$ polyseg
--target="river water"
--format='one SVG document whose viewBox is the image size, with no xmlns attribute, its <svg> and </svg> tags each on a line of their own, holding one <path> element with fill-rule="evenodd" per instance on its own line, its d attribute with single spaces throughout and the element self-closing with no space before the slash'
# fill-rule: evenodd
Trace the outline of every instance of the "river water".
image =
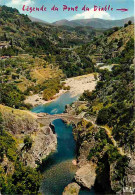
<svg viewBox="0 0 135 195">
<path fill-rule="evenodd" d="M 44 195 L 61 195 L 65 187 L 66 186 L 73 181 L 74 181 L 74 175 L 77 169 L 77 167 L 72 164 L 72 160 L 75 159 L 75 142 L 73 138 L 72 131 L 72 127 L 71 125 L 67 125 L 60 119 L 58 119 L 53 121 L 53 123 L 55 127 L 55 131 L 57 135 L 58 144 L 57 147 L 57 151 L 51 155 L 44 161 L 42 169 L 43 175 L 43 181 L 41 185 L 40 190 Z M 69 93 L 66 93 L 62 95 L 55 101 L 45 105 L 41 105 L 36 107 L 32 109 L 32 112 L 39 113 L 43 112 L 51 114 L 50 115 L 63 113 L 65 109 L 65 105 L 70 104 L 78 99 L 76 98 L 78 97 L 71 97 Z M 94 190 L 88 191 L 85 189 L 80 191 L 79 195 L 95 195 Z"/>
</svg>

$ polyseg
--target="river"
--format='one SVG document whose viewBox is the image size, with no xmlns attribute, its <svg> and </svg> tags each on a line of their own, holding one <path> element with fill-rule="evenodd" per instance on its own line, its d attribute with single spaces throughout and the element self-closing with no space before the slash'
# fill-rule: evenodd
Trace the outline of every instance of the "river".
<svg viewBox="0 0 135 195">
<path fill-rule="evenodd" d="M 77 168 L 76 166 L 72 164 L 72 160 L 75 159 L 75 142 L 73 138 L 72 131 L 72 127 L 71 125 L 67 125 L 60 119 L 58 119 L 53 121 L 53 123 L 55 127 L 55 131 L 57 135 L 58 144 L 57 147 L 57 151 L 51 155 L 50 154 L 49 158 L 44 161 L 42 169 L 43 175 L 43 181 L 41 185 L 40 190 L 43 194 L 48 195 L 61 195 L 65 187 L 66 186 L 73 181 L 75 172 L 76 172 Z M 36 107 L 32 109 L 32 112 L 39 113 L 43 112 L 51 114 L 50 115 L 63 113 L 65 109 L 65 105 L 70 104 L 78 99 L 76 98 L 78 97 L 72 97 L 71 98 L 70 93 L 66 93 L 62 95 L 55 101 L 45 105 L 41 105 Z M 82 189 L 79 194 L 82 195 L 87 195 L 85 194 L 93 195 L 95 194 L 93 189 L 89 191 L 90 190 Z"/>
</svg>

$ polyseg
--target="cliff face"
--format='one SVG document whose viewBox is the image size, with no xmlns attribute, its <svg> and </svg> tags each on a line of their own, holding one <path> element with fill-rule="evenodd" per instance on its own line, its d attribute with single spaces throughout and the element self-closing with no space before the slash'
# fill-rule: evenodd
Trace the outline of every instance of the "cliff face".
<svg viewBox="0 0 135 195">
<path fill-rule="evenodd" d="M 125 183 L 126 181 L 126 186 L 128 186 L 127 192 L 128 191 L 129 192 L 130 190 L 131 194 L 134 193 L 135 187 L 135 153 L 134 153 L 132 154 L 131 155 L 131 159 L 129 163 L 128 168 L 126 170 L 127 178 L 126 176 L 126 180 Z"/>
<path fill-rule="evenodd" d="M 98 128 L 95 127 L 91 124 L 93 123 L 87 122 L 87 121 L 83 119 L 82 121 L 78 123 L 77 127 L 73 129 L 73 134 L 76 141 L 77 151 L 77 164 L 79 167 L 78 171 L 76 172 L 75 177 L 76 182 L 80 184 L 82 186 L 90 189 L 94 186 L 96 178 L 96 173 L 97 163 L 96 165 L 97 160 L 96 158 L 91 161 L 88 160 L 88 157 L 90 149 L 92 149 L 95 145 L 94 133 L 97 132 L 98 132 Z M 86 130 L 86 125 L 89 128 L 87 129 Z"/>
<path fill-rule="evenodd" d="M 132 155 L 128 152 L 124 152 L 124 149 L 119 147 L 115 139 L 111 136 L 109 127 L 105 126 L 100 126 L 95 123 L 95 118 L 85 115 L 85 110 L 82 110 L 79 112 L 81 106 L 81 102 L 77 102 L 67 107 L 66 111 L 69 113 L 77 114 L 83 118 L 77 125 L 73 130 L 73 134 L 76 142 L 77 150 L 77 164 L 79 167 L 79 169 L 75 176 L 76 182 L 84 186 L 85 187 L 90 188 L 94 185 L 100 187 L 101 191 L 104 191 L 108 193 L 112 193 L 116 192 L 119 194 L 124 194 L 124 192 L 128 192 L 129 194 L 133 194 L 133 191 L 135 183 L 135 159 L 133 153 Z M 89 167 L 87 171 L 83 170 L 84 166 Z M 82 102 L 86 107 L 88 106 L 86 102 Z M 91 169 L 91 165 L 93 165 Z"/>
<path fill-rule="evenodd" d="M 44 126 L 37 131 L 37 132 L 32 135 L 33 141 L 33 143 L 31 149 L 28 151 L 24 151 L 22 154 L 22 160 L 26 163 L 24 164 L 32 167 L 35 167 L 37 162 L 37 164 L 42 163 L 42 159 L 45 159 L 48 155 L 56 150 L 57 143 L 57 139 L 55 133 L 54 135 L 50 127 Z"/>
<path fill-rule="evenodd" d="M 88 163 L 89 162 L 87 156 L 88 158 L 89 152 L 95 145 L 95 142 L 94 135 L 97 131 L 98 133 L 98 128 L 93 127 L 90 123 L 90 126 L 91 125 L 89 129 L 86 129 L 86 126 L 89 125 L 89 123 L 83 119 L 82 124 L 78 125 L 76 129 L 75 127 L 73 130 L 73 134 L 76 141 L 77 149 L 77 160 L 79 167 L 81 167 Z"/>
<path fill-rule="evenodd" d="M 49 125 L 49 121 L 44 125 L 38 122 L 36 114 L 32 113 L 28 111 L 18 110 L 1 105 L 0 106 L 0 111 L 2 114 L 6 130 L 12 134 L 15 137 L 18 150 L 19 153 L 23 162 L 27 165 L 33 168 L 37 166 L 37 164 L 42 162 L 42 159 L 46 158 L 50 153 L 56 150 L 57 143 L 57 139 L 56 135 Z M 32 147 L 26 150 L 24 146 L 25 145 L 23 139 L 27 136 L 29 136 L 32 140 Z"/>
<path fill-rule="evenodd" d="M 112 180 L 113 172 L 116 172 L 115 167 L 115 165 L 111 170 L 112 164 L 109 164 L 109 158 L 107 153 L 108 147 L 109 149 L 110 140 L 107 140 L 107 136 L 104 130 L 97 126 L 95 126 L 91 123 L 84 119 L 82 119 L 82 120 L 73 131 L 77 146 L 77 161 L 80 168 L 76 174 L 75 178 L 77 182 L 86 187 L 90 189 L 91 189 L 92 186 L 97 186 L 101 186 L 101 192 L 103 191 L 102 190 L 107 192 L 108 193 L 112 193 L 112 189 L 114 189 L 120 187 L 119 185 L 119 181 L 118 181 L 114 183 L 114 182 L 113 178 Z M 100 140 L 96 137 L 103 136 L 104 138 Z M 87 171 L 83 170 L 84 167 L 87 167 Z M 113 170 L 112 172 L 110 171 Z"/>
<path fill-rule="evenodd" d="M 40 126 L 37 122 L 36 119 L 36 114 L 32 113 L 28 111 L 15 109 L 11 108 L 6 106 L 0 105 L 0 112 L 2 113 L 3 121 L 4 119 L 4 124 L 6 128 L 6 130 L 16 136 L 19 134 L 20 134 L 20 136 L 27 134 L 32 134 L 34 132 L 38 131 L 38 130 Z"/>
</svg>

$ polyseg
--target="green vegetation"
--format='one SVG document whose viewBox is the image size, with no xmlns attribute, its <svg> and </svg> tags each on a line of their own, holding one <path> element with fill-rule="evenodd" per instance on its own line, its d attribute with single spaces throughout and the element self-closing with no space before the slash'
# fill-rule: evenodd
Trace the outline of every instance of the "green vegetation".
<svg viewBox="0 0 135 195">
<path fill-rule="evenodd" d="M 77 27 L 73 28 L 67 27 L 59 28 L 47 25 L 42 25 L 31 22 L 29 18 L 25 15 L 21 14 L 15 9 L 2 6 L 0 9 L 0 42 L 3 42 L 7 47 L 0 49 L 0 103 L 13 108 L 26 109 L 30 109 L 30 105 L 24 104 L 25 96 L 37 93 L 43 91 L 43 99 L 48 100 L 53 99 L 55 95 L 60 89 L 64 89 L 68 90 L 61 81 L 63 78 L 77 76 L 98 71 L 99 73 L 99 79 L 96 88 L 93 92 L 85 91 L 79 100 L 87 100 L 89 105 L 75 109 L 78 114 L 85 110 L 86 114 L 85 117 L 95 116 L 97 125 L 102 126 L 108 126 L 111 130 L 111 135 L 117 141 L 117 145 L 128 151 L 134 151 L 135 147 L 134 143 L 133 116 L 133 112 L 134 70 L 132 65 L 134 56 L 134 32 L 131 20 L 122 28 L 115 27 L 104 32 L 105 33 L 86 27 Z M 99 183 L 110 180 L 123 184 L 123 178 L 127 175 L 125 171 L 128 165 L 129 160 L 125 155 L 121 155 L 117 148 L 108 137 L 103 128 L 99 129 L 85 119 L 78 124 L 74 131 L 74 135 L 79 147 L 85 148 L 85 144 L 91 144 L 91 140 L 95 140 L 95 145 L 89 151 L 88 159 L 97 162 L 97 180 Z M 4 194 L 38 194 L 41 177 L 40 173 L 35 169 L 26 166 L 21 162 L 20 154 L 16 146 L 16 140 L 5 130 L 1 115 L 0 116 L 0 191 Z M 108 64 L 115 63 L 111 71 L 99 69 L 95 64 L 99 61 Z M 33 142 L 30 136 L 24 137 L 24 148 L 26 153 L 32 146 Z M 110 175 L 110 167 L 113 167 L 113 171 Z M 97 76 L 95 73 L 94 77 L 97 81 Z M 120 188 L 114 189 L 117 192 Z M 104 174 L 107 169 L 107 175 Z"/>
<path fill-rule="evenodd" d="M 5 6 L 2 6 L 0 15 L 1 31 L 0 41 L 4 41 L 10 45 L 7 49 L 3 48 L 0 52 L 0 56 L 16 56 L 20 54 L 29 54 L 34 57 L 38 56 L 43 58 L 46 62 L 53 64 L 54 67 L 58 67 L 63 70 L 67 77 L 76 76 L 93 72 L 94 70 L 94 66 L 90 57 L 86 53 L 80 45 L 84 44 L 94 37 L 103 34 L 103 31 L 95 30 L 89 27 L 85 27 L 67 28 L 66 27 L 60 28 L 53 26 L 45 25 L 41 25 L 37 23 L 31 22 L 29 18 L 25 15 L 21 14 L 15 9 L 9 8 Z M 77 49 L 76 47 L 81 47 Z M 30 78 L 28 75 L 28 79 Z"/>
<path fill-rule="evenodd" d="M 113 188 L 114 192 L 121 190 L 125 184 L 125 180 L 127 168 L 130 160 L 126 154 L 120 150 L 127 151 L 131 154 L 135 149 L 135 144 L 134 137 L 135 131 L 133 127 L 134 125 L 133 117 L 134 111 L 133 112 L 134 102 L 133 94 L 134 88 L 134 71 L 133 67 L 134 51 L 134 41 L 132 37 L 127 38 L 126 36 L 131 33 L 128 31 L 132 29 L 132 24 L 130 23 L 121 29 L 114 29 L 117 31 L 104 35 L 109 37 L 107 38 L 109 45 L 107 44 L 104 51 L 105 55 L 105 59 L 104 62 L 112 64 L 113 62 L 118 64 L 113 66 L 112 71 L 97 69 L 99 73 L 99 80 L 97 84 L 96 88 L 93 92 L 85 91 L 81 97 L 80 100 L 88 101 L 88 104 L 85 116 L 87 118 L 94 117 L 98 126 L 102 126 L 99 131 L 93 134 L 94 143 L 94 147 L 91 148 L 87 159 L 97 163 L 97 173 L 96 184 L 100 184 L 108 193 L 110 193 L 106 187 L 113 184 Z M 96 39 L 97 49 L 100 48 L 104 49 L 104 43 L 103 38 Z M 119 51 L 116 57 L 112 57 L 110 53 L 112 47 L 114 50 L 114 48 Z M 79 147 L 87 141 L 92 142 L 86 138 L 80 140 Z M 128 33 L 122 39 L 121 35 L 121 31 Z M 81 127 L 81 131 L 78 127 L 79 137 L 83 127 Z M 91 49 L 88 50 L 89 46 L 87 44 L 87 49 L 89 53 L 91 53 Z M 111 141 L 115 139 L 115 143 Z M 106 57 L 110 55 L 109 59 Z M 104 130 L 107 128 L 108 132 Z M 83 132 L 86 133 L 87 129 Z M 107 182 L 111 180 L 111 183 Z M 106 185 L 103 185 L 105 181 Z M 116 34 L 119 33 L 119 36 Z"/>
<path fill-rule="evenodd" d="M 0 180 L 2 181 L 0 185 L 1 191 L 4 194 L 8 194 L 12 195 L 17 194 L 38 194 L 39 189 L 40 185 L 41 176 L 40 175 L 37 171 L 29 167 L 25 167 L 22 163 L 18 162 L 16 162 L 15 165 L 15 170 L 13 174 L 14 175 L 11 175 L 5 176 L 4 171 L 2 172 L 1 170 L 2 175 L 0 175 Z"/>
<path fill-rule="evenodd" d="M 124 27 L 128 27 L 127 26 L 132 24 L 132 21 L 127 21 L 129 22 L 125 24 Z"/>
<path fill-rule="evenodd" d="M 16 108 L 20 108 L 21 107 L 25 105 L 22 102 L 25 98 L 21 91 L 18 89 L 17 88 L 15 85 L 11 84 L 1 84 L 0 87 L 1 94 L 0 103 L 3 104 L 4 104 L 8 106 Z"/>
<path fill-rule="evenodd" d="M 32 142 L 33 142 L 31 137 L 27 135 L 24 139 L 24 147 L 27 151 L 28 150 L 31 148 L 32 144 Z"/>
<path fill-rule="evenodd" d="M 65 87 L 60 84 L 61 78 L 76 76 L 93 72 L 94 70 L 94 64 L 89 56 L 85 57 L 85 52 L 82 52 L 82 49 L 74 49 L 74 46 L 80 46 L 83 42 L 84 37 L 83 33 L 83 29 L 77 28 L 78 30 L 74 31 L 73 29 L 67 30 L 60 29 L 47 25 L 40 25 L 40 24 L 31 22 L 29 18 L 25 15 L 19 13 L 17 9 L 9 8 L 2 5 L 0 15 L 1 33 L 0 38 L 0 42 L 4 43 L 7 47 L 0 49 L 0 56 L 2 56 L 0 63 L 0 82 L 2 85 L 0 86 L 1 94 L 0 103 L 11 107 L 23 109 L 28 109 L 32 106 L 23 104 L 26 95 L 30 95 L 32 93 L 38 93 L 43 91 L 43 99 L 48 100 L 53 99 L 54 95 L 59 92 L 59 90 L 63 88 L 67 90 L 69 89 L 69 87 Z M 88 28 L 89 34 L 87 41 L 91 38 L 101 33 Z M 84 31 L 88 31 L 86 27 Z M 86 34 L 85 37 L 86 40 Z"/>
<path fill-rule="evenodd" d="M 120 146 L 124 146 L 125 148 L 129 147 L 132 151 L 134 147 L 134 138 L 133 133 L 134 135 L 133 124 L 133 88 L 134 72 L 131 64 L 122 64 L 118 66 L 114 66 L 112 72 L 105 70 L 100 71 L 100 80 L 96 86 L 96 90 L 91 93 L 85 92 L 81 98 L 83 101 L 83 99 L 88 100 L 91 104 L 91 105 L 87 111 L 88 115 L 89 114 L 95 115 L 96 113 L 92 110 L 94 110 L 95 105 L 103 103 L 103 107 L 98 110 L 97 121 L 98 125 L 107 125 L 111 127 L 114 138 L 118 141 Z"/>
<path fill-rule="evenodd" d="M 134 39 L 132 38 L 130 38 L 126 45 L 124 49 L 118 56 L 108 60 L 107 62 L 110 64 L 117 63 L 115 64 L 124 63 L 131 63 L 133 62 L 134 48 Z"/>
<path fill-rule="evenodd" d="M 57 92 L 58 93 L 61 88 L 62 90 L 63 85 L 61 83 L 60 85 L 60 80 L 58 79 L 52 79 L 44 83 L 42 87 L 43 87 L 44 91 L 43 92 L 43 99 L 45 100 L 49 100 L 54 98 L 54 94 L 55 96 Z"/>
<path fill-rule="evenodd" d="M 61 51 L 60 55 L 57 55 L 56 57 L 56 61 L 59 65 L 59 66 L 63 71 L 66 75 L 68 77 L 78 76 L 84 74 L 86 74 L 94 72 L 94 64 L 92 62 L 91 58 L 84 52 L 83 51 L 83 47 L 79 48 L 75 50 L 65 50 Z"/>
<path fill-rule="evenodd" d="M 132 53 L 130 53 L 127 50 L 132 48 L 133 51 L 133 49 L 132 44 L 133 46 L 134 32 L 134 26 L 131 24 L 125 27 L 116 27 L 112 29 L 110 29 L 104 32 L 105 33 L 101 35 L 93 38 L 93 40 L 90 40 L 90 42 L 77 48 L 76 50 L 77 50 L 89 57 L 94 63 L 99 62 L 103 62 L 107 64 L 117 63 L 115 64 L 122 63 L 129 63 L 129 58 L 132 62 L 133 57 Z M 123 59 L 123 55 L 125 55 L 125 60 Z M 129 44 L 130 46 L 128 47 L 127 45 Z M 131 57 L 132 57 L 131 60 L 130 57 Z"/>
<path fill-rule="evenodd" d="M 8 133 L 5 130 L 1 114 L 0 112 L 0 164 L 0 190 L 2 194 L 29 194 L 38 194 L 39 189 L 40 185 L 41 177 L 40 173 L 35 169 L 28 167 L 24 166 L 22 162 L 19 159 L 19 154 L 17 151 L 15 139 Z M 27 137 L 24 140 L 25 146 L 30 147 L 31 145 L 31 139 Z"/>
<path fill-rule="evenodd" d="M 95 138 L 96 142 L 97 143 L 95 147 L 91 149 L 88 157 L 88 161 L 89 159 L 90 161 L 93 156 L 99 158 L 100 158 L 100 154 L 104 149 L 105 146 L 112 143 L 111 142 L 110 140 L 109 140 L 107 135 L 106 134 L 104 129 L 100 129 L 100 131 L 95 134 Z"/>
<path fill-rule="evenodd" d="M 128 166 L 129 162 L 129 158 L 125 155 L 120 154 L 118 148 L 114 146 L 105 129 L 100 127 L 96 128 L 93 124 L 88 121 L 84 119 L 82 121 L 78 123 L 76 129 L 75 127 L 73 131 L 75 139 L 77 143 L 77 154 L 80 155 L 79 158 L 86 156 L 88 160 L 89 160 L 97 164 L 96 173 L 97 174 L 96 178 L 95 187 L 97 186 L 100 194 L 104 191 L 108 194 L 112 194 L 122 189 L 124 184 L 124 178 L 126 175 L 126 169 Z M 113 187 L 113 192 L 111 189 L 111 185 L 110 181 L 116 183 L 116 187 Z M 89 155 L 88 153 L 87 151 L 89 151 Z M 99 187 L 100 185 L 100 189 L 99 191 Z"/>
<path fill-rule="evenodd" d="M 133 50 L 130 49 L 133 47 L 133 26 L 130 21 L 127 27 L 121 28 L 116 27 L 104 32 L 97 31 L 87 27 L 83 28 L 77 26 L 74 30 L 69 27 L 59 28 L 47 25 L 40 25 L 40 24 L 31 22 L 28 17 L 20 13 L 15 9 L 9 8 L 2 5 L 0 14 L 1 32 L 0 40 L 9 46 L 0 50 L 0 56 L 9 56 L 1 60 L 0 61 L 0 81 L 2 84 L 2 96 L 0 102 L 8 106 L 24 109 L 30 108 L 30 105 L 24 105 L 23 102 L 25 95 L 30 95 L 31 93 L 38 93 L 43 90 L 43 95 L 45 100 L 51 100 L 61 87 L 59 81 L 63 77 L 67 77 L 78 76 L 84 74 L 91 73 L 96 71 L 94 64 L 94 55 L 99 54 L 103 54 L 103 61 L 110 63 L 123 63 L 132 62 Z M 112 57 L 113 51 L 118 51 L 117 57 Z M 97 87 L 102 87 L 104 81 L 100 81 Z M 9 93 L 6 98 L 6 89 Z M 49 83 L 48 88 L 47 87 L 46 81 Z M 121 35 L 124 30 L 124 36 Z M 11 92 L 8 91 L 11 86 Z M 89 37 L 86 42 L 87 35 Z M 54 86 L 50 83 L 54 82 Z M 115 71 L 118 71 L 116 67 Z M 84 38 L 85 42 L 82 41 Z M 65 75 L 62 74 L 62 70 L 63 72 Z M 127 36 L 129 34 L 132 36 Z"/>
<path fill-rule="evenodd" d="M 97 180 L 99 184 L 102 184 L 102 187 L 107 190 L 108 187 L 109 187 L 110 183 L 109 184 L 110 176 L 109 167 L 112 166 L 114 171 L 111 175 L 111 180 L 115 182 L 119 182 L 122 184 L 118 187 L 120 188 L 116 188 L 115 191 L 119 191 L 123 186 L 123 179 L 126 174 L 125 169 L 128 167 L 129 159 L 126 155 L 122 156 L 118 151 L 118 150 L 111 142 L 111 140 L 109 140 L 107 135 L 106 134 L 104 129 L 100 129 L 100 131 L 99 132 L 95 134 L 95 138 L 96 144 L 90 151 L 88 158 L 88 160 L 91 160 L 97 158 L 98 161 L 97 165 L 98 165 L 96 170 L 97 176 Z M 108 186 L 106 186 L 103 181 L 106 181 L 108 184 Z"/>
</svg>

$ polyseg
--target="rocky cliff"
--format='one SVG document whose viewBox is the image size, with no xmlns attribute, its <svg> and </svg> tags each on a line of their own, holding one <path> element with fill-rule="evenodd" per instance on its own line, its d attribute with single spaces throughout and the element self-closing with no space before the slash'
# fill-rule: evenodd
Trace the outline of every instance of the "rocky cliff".
<svg viewBox="0 0 135 195">
<path fill-rule="evenodd" d="M 15 137 L 18 150 L 18 154 L 19 153 L 22 160 L 25 164 L 34 168 L 38 164 L 42 162 L 42 159 L 44 159 L 51 153 L 56 150 L 57 142 L 57 138 L 55 132 L 51 128 L 50 124 L 46 120 L 46 125 L 40 124 L 37 120 L 37 115 L 29 111 L 19 110 L 18 110 L 1 105 L 0 106 L 0 111 L 2 114 L 3 119 L 6 130 L 9 132 Z M 26 149 L 24 142 L 24 137 L 29 136 L 32 141 L 32 145 L 31 147 Z"/>
<path fill-rule="evenodd" d="M 124 152 L 124 149 L 119 147 L 114 139 L 109 132 L 111 130 L 106 126 L 100 126 L 95 123 L 95 118 L 85 115 L 85 110 L 90 105 L 85 102 L 76 102 L 66 108 L 66 112 L 72 114 L 76 114 L 83 118 L 77 125 L 73 130 L 73 134 L 76 141 L 77 151 L 77 165 L 80 167 L 76 173 L 75 178 L 76 182 L 82 186 L 86 187 L 90 189 L 93 186 L 100 186 L 99 194 L 104 191 L 108 193 L 124 194 L 128 192 L 129 194 L 133 194 L 135 187 L 135 163 L 134 154 L 130 154 L 129 152 Z M 83 109 L 82 107 L 83 104 Z M 84 107 L 85 104 L 85 109 Z"/>
<path fill-rule="evenodd" d="M 79 194 L 80 186 L 76 183 L 74 182 L 65 187 L 63 194 L 64 195 L 78 195 Z"/>
</svg>

